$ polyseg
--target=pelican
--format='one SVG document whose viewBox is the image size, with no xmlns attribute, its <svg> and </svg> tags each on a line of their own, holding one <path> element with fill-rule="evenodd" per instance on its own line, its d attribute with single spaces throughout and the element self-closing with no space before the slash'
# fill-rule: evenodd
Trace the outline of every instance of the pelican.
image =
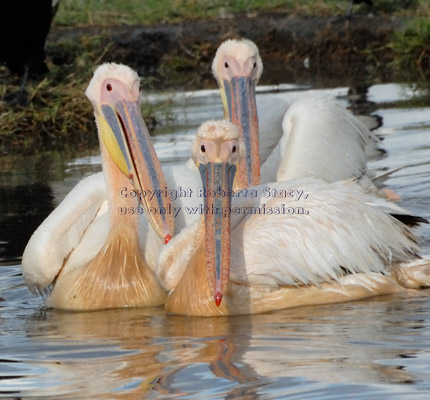
<svg viewBox="0 0 430 400">
<path fill-rule="evenodd" d="M 224 41 L 219 47 L 213 60 L 212 71 L 219 85 L 225 119 L 237 124 L 246 146 L 246 155 L 238 169 L 241 176 L 246 159 L 248 178 L 242 188 L 258 184 L 307 177 L 317 177 L 329 182 L 353 178 L 361 178 L 366 171 L 367 158 L 376 156 L 379 152 L 380 141 L 365 125 L 330 96 L 320 92 L 313 91 L 297 94 L 287 101 L 283 98 L 269 104 L 262 101 L 256 101 L 255 88 L 263 71 L 263 66 L 258 47 L 248 39 Z M 260 180 L 260 164 L 262 164 Z"/>
<path fill-rule="evenodd" d="M 255 102 L 255 87 L 262 72 L 263 67 L 257 46 L 249 40 L 234 41 L 230 40 L 220 46 L 214 58 L 212 69 L 220 87 L 226 118 L 239 125 L 245 145 L 246 155 L 236 176 L 235 189 L 285 179 L 288 171 L 301 171 L 301 176 L 313 176 L 330 181 L 359 177 L 365 169 L 366 156 L 364 150 L 372 134 L 348 112 L 327 96 L 312 93 L 297 102 L 286 114 L 284 124 L 285 135 L 279 141 L 278 122 L 271 121 L 275 127 L 270 131 L 263 132 L 263 140 L 258 139 L 258 120 Z M 104 175 L 98 174 L 82 180 L 66 197 L 60 205 L 42 224 L 31 238 L 24 253 L 22 263 L 25 271 L 34 271 L 30 286 L 42 291 L 49 286 L 72 252 L 83 258 L 76 263 L 81 263 L 94 257 L 101 249 L 107 238 L 109 227 L 107 208 L 107 192 Z M 172 207 L 181 211 L 175 215 L 175 231 L 169 235 L 181 232 L 186 226 L 190 226 L 199 218 L 198 214 L 184 212 L 185 206 L 194 209 L 203 205 L 203 199 L 195 195 L 202 182 L 193 162 L 187 164 L 163 167 L 168 189 L 176 190 L 180 187 L 190 189 L 192 196 L 181 197 L 172 201 Z M 155 269 L 162 244 L 158 235 L 142 217 L 139 221 L 139 240 L 141 252 L 150 269 Z M 310 105 L 316 121 L 320 118 L 320 126 L 325 128 L 319 130 L 317 121 L 310 127 L 306 110 Z M 325 165 L 306 167 L 306 161 L 311 162 L 317 158 Z M 293 157 L 300 142 L 302 150 L 299 157 Z M 265 118 L 267 106 L 263 106 L 263 126 L 267 126 Z M 263 164 L 261 179 L 259 175 L 260 159 L 267 161 Z M 90 240 L 84 237 L 91 226 L 90 232 L 94 232 Z M 59 231 L 63 232 L 61 241 L 57 240 Z M 287 156 L 292 157 L 293 163 L 283 159 Z M 287 107 L 279 102 L 277 109 Z M 83 251 L 74 251 L 78 246 Z M 319 151 L 318 157 L 312 152 Z M 291 179 L 298 176 L 287 176 Z M 332 158 L 339 162 L 333 163 Z M 308 149 L 305 155 L 303 149 Z"/>
<path fill-rule="evenodd" d="M 52 284 L 52 290 L 45 303 L 51 307 L 74 310 L 89 310 L 131 306 L 156 306 L 164 303 L 165 292 L 158 284 L 153 272 L 141 252 L 139 241 L 139 215 L 137 211 L 129 214 L 129 210 L 138 210 L 138 198 L 120 196 L 121 188 L 129 186 L 130 180 L 138 193 L 166 187 L 166 183 L 144 122 L 140 115 L 139 100 L 139 79 L 136 73 L 128 67 L 114 64 L 104 64 L 97 69 L 85 93 L 93 105 L 98 130 L 106 189 L 100 186 L 100 180 L 92 177 L 88 180 L 94 189 L 90 193 L 92 201 L 86 204 L 87 198 L 79 198 L 79 190 L 65 200 L 52 214 L 47 226 L 42 224 L 33 236 L 43 241 L 30 239 L 23 256 L 23 276 L 25 284 L 32 290 L 45 290 Z M 167 242 L 173 234 L 173 215 L 159 213 L 150 215 L 150 227 L 160 239 Z M 101 248 L 94 251 L 94 243 L 99 239 L 100 221 L 96 217 L 101 211 L 96 205 L 100 203 L 97 193 L 107 194 L 108 202 L 107 210 L 108 224 L 101 229 L 108 232 Z M 146 196 L 141 204 L 146 211 L 160 207 L 168 208 L 171 204 L 168 197 L 155 196 L 151 199 Z M 55 257 L 56 263 L 38 263 L 33 260 Z M 76 213 L 73 222 L 66 218 L 69 213 Z M 67 251 L 66 257 L 58 252 Z"/>
<path fill-rule="evenodd" d="M 226 121 L 208 121 L 199 128 L 192 149 L 192 157 L 198 167 L 204 187 L 209 195 L 205 199 L 206 212 L 197 223 L 175 236 L 161 251 L 156 273 L 160 281 L 169 292 L 165 307 L 168 313 L 199 316 L 251 314 L 304 305 L 349 301 L 377 295 L 402 291 L 405 287 L 417 287 L 430 284 L 430 261 L 420 261 L 418 257 L 418 239 L 402 221 L 403 215 L 392 216 L 374 203 L 386 202 L 383 207 L 390 208 L 391 203 L 365 194 L 352 182 L 329 183 L 313 178 L 302 179 L 251 188 L 257 192 L 256 197 L 245 197 L 242 192 L 232 192 L 234 176 L 246 151 L 236 125 Z M 273 195 L 264 195 L 270 186 Z M 297 192 L 306 194 L 298 199 Z M 417 218 L 412 224 L 420 222 Z"/>
</svg>

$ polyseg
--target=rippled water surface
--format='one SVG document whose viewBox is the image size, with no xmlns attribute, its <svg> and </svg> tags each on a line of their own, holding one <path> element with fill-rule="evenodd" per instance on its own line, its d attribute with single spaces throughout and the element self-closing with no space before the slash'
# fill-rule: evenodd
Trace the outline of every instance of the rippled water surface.
<svg viewBox="0 0 430 400">
<path fill-rule="evenodd" d="M 15 167 L 0 172 L 0 397 L 13 398 L 133 399 L 140 398 L 229 399 L 233 398 L 256 399 L 321 399 L 430 398 L 430 290 L 421 291 L 415 296 L 390 296 L 343 304 L 297 308 L 261 315 L 226 318 L 191 318 L 166 316 L 162 309 L 140 310 L 130 309 L 85 313 L 62 312 L 43 308 L 43 300 L 30 294 L 23 285 L 19 262 L 23 247 L 32 231 L 82 177 L 100 170 L 100 159 L 96 153 L 92 156 L 72 160 L 52 159 L 22 159 Z M 371 164 L 371 168 L 402 168 L 389 179 L 388 185 L 403 197 L 402 205 L 426 218 L 430 218 L 430 108 L 399 107 L 396 102 L 415 96 L 410 90 L 396 85 L 380 85 L 369 88 L 363 109 L 381 117 L 383 124 L 376 133 L 383 135 L 387 156 Z M 163 162 L 177 162 L 186 158 L 195 129 L 204 119 L 222 117 L 218 92 L 201 92 L 173 97 L 174 124 L 155 137 L 156 149 Z M 347 95 L 347 88 L 331 89 L 346 105 L 364 104 Z M 423 239 L 423 254 L 430 254 L 430 227 L 424 226 L 418 230 Z M 271 102 L 278 96 L 289 96 L 289 91 L 274 92 L 267 88 L 257 95 Z M 156 95 L 145 101 L 157 101 Z"/>
</svg>

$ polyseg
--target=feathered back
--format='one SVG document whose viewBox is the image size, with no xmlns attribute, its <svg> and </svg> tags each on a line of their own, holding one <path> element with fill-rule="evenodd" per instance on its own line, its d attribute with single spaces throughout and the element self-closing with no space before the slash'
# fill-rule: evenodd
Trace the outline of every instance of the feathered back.
<svg viewBox="0 0 430 400">
<path fill-rule="evenodd" d="M 311 176 L 333 182 L 362 176 L 366 170 L 366 157 L 365 148 L 369 138 L 370 131 L 354 116 L 330 96 L 319 93 L 309 92 L 298 100 L 288 109 L 283 120 L 283 128 L 284 134 L 281 145 L 282 161 L 278 169 L 277 177 L 278 181 Z"/>
</svg>

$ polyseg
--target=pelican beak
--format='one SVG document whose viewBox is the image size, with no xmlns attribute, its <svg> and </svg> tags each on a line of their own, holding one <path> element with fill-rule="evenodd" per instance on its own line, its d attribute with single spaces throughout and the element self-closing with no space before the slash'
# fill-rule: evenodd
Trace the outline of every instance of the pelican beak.
<svg viewBox="0 0 430 400">
<path fill-rule="evenodd" d="M 234 76 L 230 80 L 226 79 L 220 80 L 219 84 L 224 111 L 224 118 L 237 125 L 245 145 L 245 156 L 239 163 L 239 171 L 236 178 L 235 188 L 246 188 L 252 186 L 258 185 L 260 180 L 260 167 L 258 119 L 256 108 L 255 91 L 255 81 L 247 76 Z"/>
<path fill-rule="evenodd" d="M 101 102 L 96 109 L 96 117 L 102 139 L 112 159 L 122 172 L 128 177 L 140 196 L 142 205 L 153 228 L 159 236 L 167 243 L 173 235 L 174 222 L 172 213 L 168 212 L 171 208 L 169 196 L 163 196 L 161 191 L 165 191 L 167 187 L 163 173 L 150 138 L 149 133 L 141 115 L 139 102 L 126 100 L 119 96 L 112 101 Z"/>
<path fill-rule="evenodd" d="M 221 304 L 222 298 L 226 290 L 229 276 L 230 264 L 230 223 L 231 201 L 231 193 L 236 170 L 236 165 L 231 165 L 227 163 L 209 162 L 210 163 L 198 165 L 206 195 L 205 198 L 205 224 L 206 228 L 205 235 L 206 265 L 208 280 L 210 286 L 217 306 Z"/>
</svg>

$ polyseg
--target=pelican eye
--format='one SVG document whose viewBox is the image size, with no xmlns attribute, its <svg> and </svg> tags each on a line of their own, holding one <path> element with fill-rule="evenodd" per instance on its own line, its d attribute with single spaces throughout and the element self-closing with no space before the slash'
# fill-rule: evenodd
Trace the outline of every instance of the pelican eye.
<svg viewBox="0 0 430 400">
<path fill-rule="evenodd" d="M 201 145 L 200 149 L 202 150 L 200 151 L 204 153 L 205 151 L 206 153 L 206 149 L 204 145 Z"/>
<path fill-rule="evenodd" d="M 108 91 L 112 91 L 112 86 L 109 82 L 106 86 L 106 88 Z"/>
<path fill-rule="evenodd" d="M 257 63 L 255 62 L 254 61 L 253 68 L 255 69 L 257 67 Z"/>
<path fill-rule="evenodd" d="M 232 153 L 235 153 L 237 149 L 235 144 L 232 148 Z"/>
<path fill-rule="evenodd" d="M 226 67 L 224 68 L 229 68 L 229 65 L 226 61 L 224 65 Z"/>
</svg>

